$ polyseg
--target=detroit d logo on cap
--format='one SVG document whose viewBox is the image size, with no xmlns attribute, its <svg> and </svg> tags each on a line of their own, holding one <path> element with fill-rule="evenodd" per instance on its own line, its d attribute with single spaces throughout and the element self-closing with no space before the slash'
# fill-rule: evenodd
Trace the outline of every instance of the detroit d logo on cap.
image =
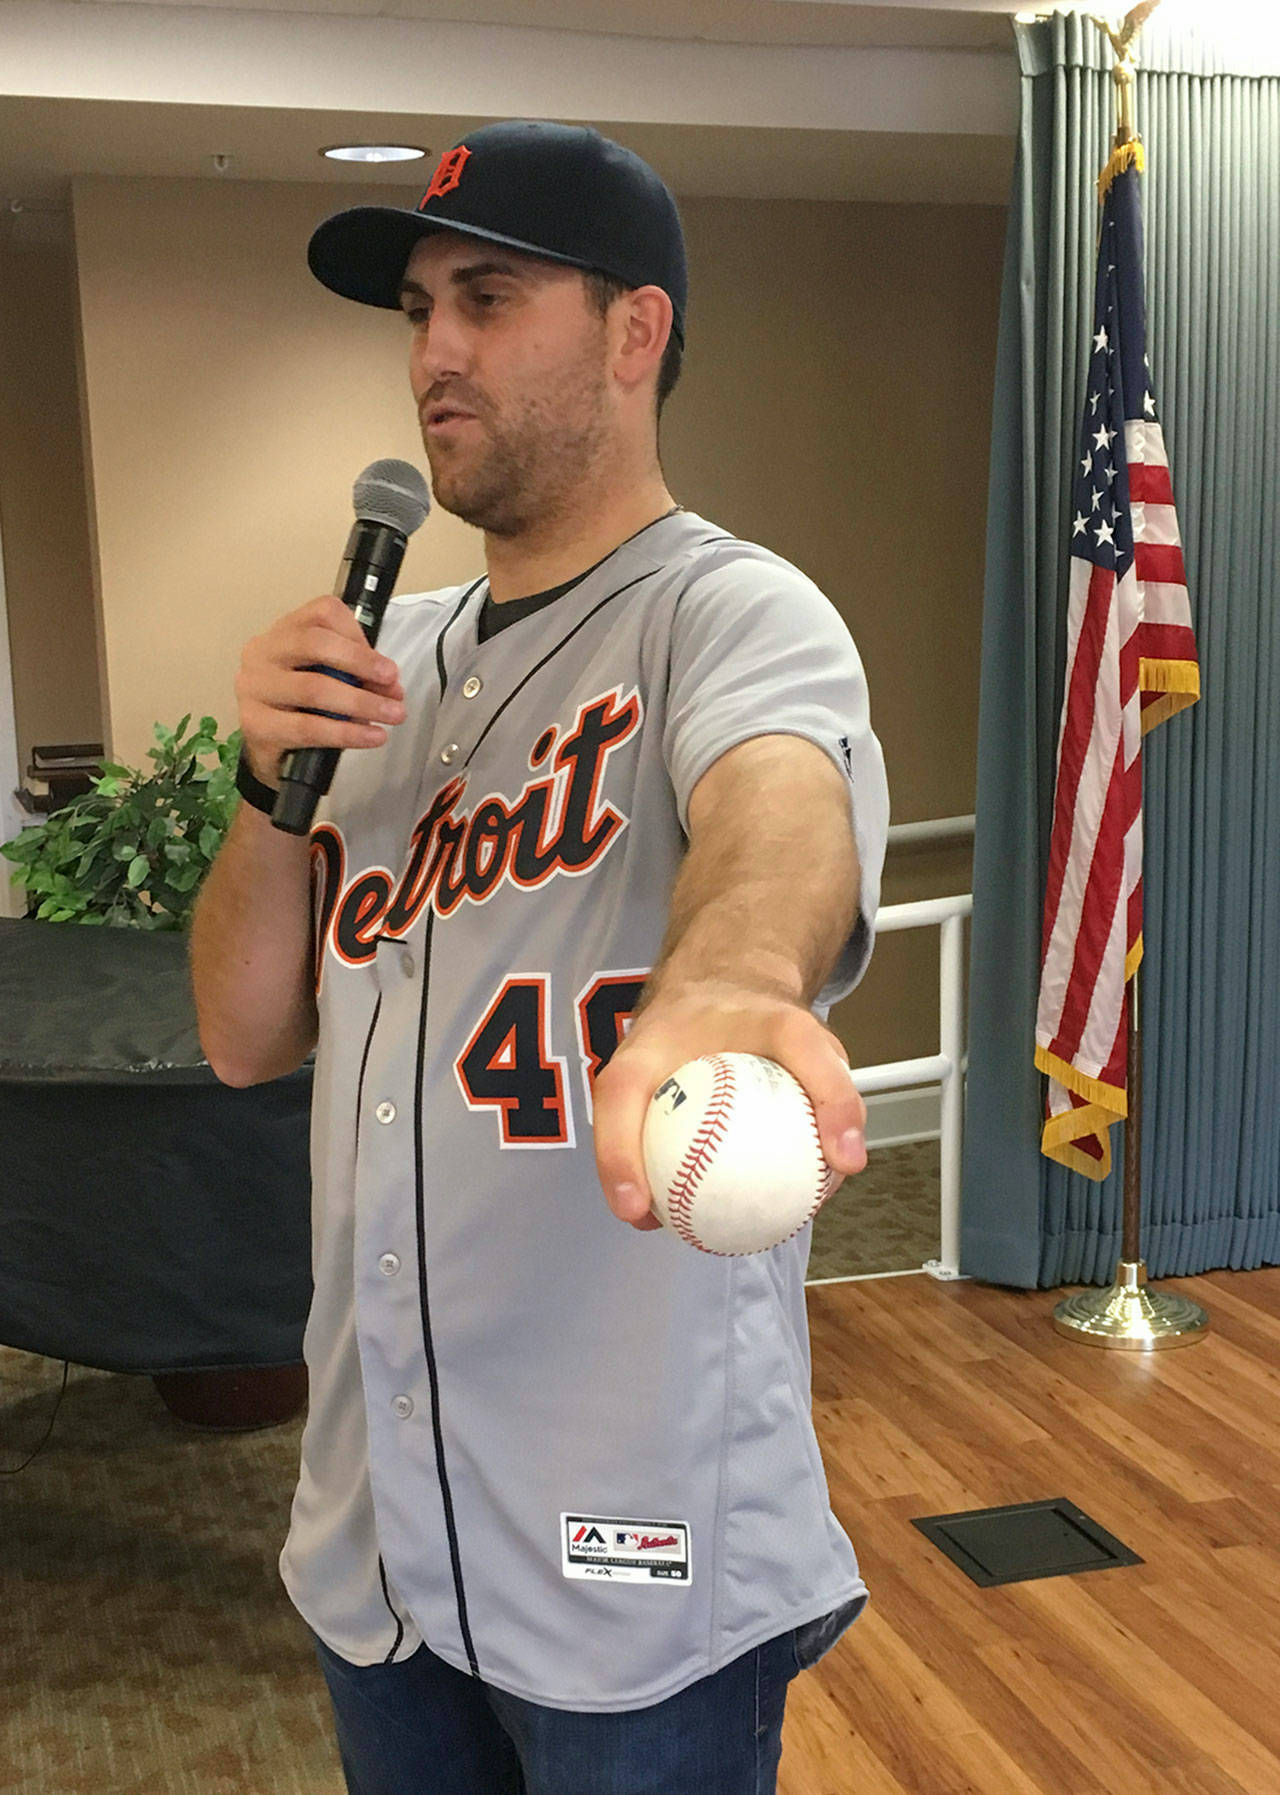
<svg viewBox="0 0 1280 1795">
<path fill-rule="evenodd" d="M 419 212 L 423 210 L 431 199 L 440 197 L 458 187 L 463 169 L 472 153 L 464 144 L 446 152 L 441 158 L 418 208 Z"/>
</svg>

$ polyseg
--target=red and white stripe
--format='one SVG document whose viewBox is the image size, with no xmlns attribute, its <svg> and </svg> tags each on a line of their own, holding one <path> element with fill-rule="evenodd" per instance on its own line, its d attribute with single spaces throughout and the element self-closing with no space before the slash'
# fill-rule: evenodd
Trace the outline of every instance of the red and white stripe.
<svg viewBox="0 0 1280 1795">
<path fill-rule="evenodd" d="M 1050 1077 L 1043 1150 L 1056 1159 L 1098 1178 L 1110 1170 L 1109 1123 L 1126 1114 L 1127 981 L 1142 954 L 1142 733 L 1193 698 L 1198 675 L 1181 547 L 1160 426 L 1154 421 L 1127 421 L 1125 427 L 1135 559 L 1122 578 L 1074 555 L 1070 569 L 1067 672 L 1059 736 L 1057 777 L 1042 938 L 1042 969 L 1036 1029 L 1036 1064 Z"/>
</svg>

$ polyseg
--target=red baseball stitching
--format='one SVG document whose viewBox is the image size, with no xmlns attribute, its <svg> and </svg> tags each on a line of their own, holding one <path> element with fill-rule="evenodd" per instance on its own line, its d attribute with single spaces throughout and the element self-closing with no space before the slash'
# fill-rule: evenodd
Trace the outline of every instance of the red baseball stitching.
<svg viewBox="0 0 1280 1795">
<path fill-rule="evenodd" d="M 737 1085 L 732 1065 L 723 1055 L 706 1056 L 713 1069 L 713 1088 L 707 1107 L 675 1174 L 668 1196 L 668 1211 L 673 1225 L 684 1241 L 703 1251 L 715 1251 L 704 1246 L 693 1231 L 691 1219 L 692 1199 L 712 1156 L 713 1150 L 724 1136 Z"/>
<path fill-rule="evenodd" d="M 705 1056 L 712 1064 L 714 1076 L 712 1093 L 700 1125 L 695 1133 L 677 1170 L 668 1201 L 669 1216 L 681 1238 L 699 1250 L 721 1256 L 737 1256 L 704 1246 L 692 1229 L 692 1199 L 712 1156 L 712 1149 L 723 1139 L 736 1086 L 732 1065 L 722 1055 Z M 775 1245 L 795 1237 L 813 1218 L 843 1177 L 825 1161 L 815 1115 L 806 1097 L 806 1109 L 817 1152 L 819 1171 L 817 1196 L 808 1213 L 797 1227 Z"/>
<path fill-rule="evenodd" d="M 791 1238 L 811 1221 L 823 1204 L 843 1180 L 843 1175 L 825 1161 L 819 1132 L 811 1103 L 805 1103 L 816 1146 L 819 1168 L 817 1199 L 804 1219 L 787 1239 Z"/>
</svg>

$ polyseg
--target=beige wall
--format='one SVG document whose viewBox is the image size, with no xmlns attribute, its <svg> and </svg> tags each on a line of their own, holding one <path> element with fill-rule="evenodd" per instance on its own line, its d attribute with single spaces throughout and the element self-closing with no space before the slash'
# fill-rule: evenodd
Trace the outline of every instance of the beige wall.
<svg viewBox="0 0 1280 1795">
<path fill-rule="evenodd" d="M 352 199 L 350 188 L 201 181 L 83 180 L 72 189 L 83 326 L 84 376 L 95 493 L 99 571 L 113 754 L 130 763 L 145 755 L 156 719 L 174 724 L 185 711 L 214 714 L 225 733 L 237 726 L 234 680 L 241 644 L 279 615 L 331 587 L 352 512 L 351 483 L 364 466 L 380 456 L 423 457 L 403 369 L 409 334 L 399 317 L 343 302 L 317 285 L 305 266 L 305 246 L 315 221 Z M 458 581 L 483 567 L 479 536 L 439 512 L 411 543 L 400 587 L 405 590 Z"/>
<path fill-rule="evenodd" d="M 874 725 L 884 747 L 895 821 L 966 814 L 974 809 L 981 607 L 991 399 L 1006 213 L 991 207 L 693 200 L 683 202 L 691 265 L 689 361 L 664 423 L 663 460 L 676 497 L 799 564 L 823 587 L 848 621 L 868 671 Z M 885 935 L 862 986 L 832 1016 L 855 1065 L 911 1057 L 938 1049 L 937 932 Z M 972 889 L 967 849 L 891 852 L 881 900 L 889 904 Z"/>
<path fill-rule="evenodd" d="M 973 808 L 981 576 L 990 402 L 1004 217 L 999 208 L 699 200 L 684 202 L 692 289 L 686 372 L 664 420 L 663 453 L 670 486 L 682 503 L 794 559 L 825 588 L 849 621 L 866 662 L 898 818 L 964 813 Z M 144 755 L 155 720 L 211 711 L 227 731 L 236 725 L 233 680 L 241 643 L 281 612 L 330 587 L 350 508 L 350 480 L 375 456 L 423 457 L 403 370 L 407 336 L 398 318 L 336 300 L 309 277 L 303 252 L 314 222 L 352 200 L 350 187 L 90 179 L 75 183 L 74 208 L 113 753 L 129 761 Z M 935 940 L 886 939 L 866 984 L 839 1016 L 855 1062 L 930 1051 L 936 1044 Z M 458 521 L 436 512 L 410 547 L 401 589 L 447 584 L 481 570 L 480 540 Z M 895 858 L 885 900 L 968 888 L 967 857 L 954 853 Z"/>
<path fill-rule="evenodd" d="M 48 241 L 0 245 L 0 515 L 20 773 L 24 783 L 33 745 L 103 740 L 91 567 L 76 372 L 75 285 L 70 248 Z"/>
</svg>

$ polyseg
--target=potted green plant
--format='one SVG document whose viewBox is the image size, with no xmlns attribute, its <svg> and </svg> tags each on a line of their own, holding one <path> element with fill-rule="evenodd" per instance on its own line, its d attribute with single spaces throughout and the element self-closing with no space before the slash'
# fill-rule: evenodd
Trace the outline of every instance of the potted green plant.
<svg viewBox="0 0 1280 1795">
<path fill-rule="evenodd" d="M 11 878 L 27 890 L 28 914 L 42 920 L 163 930 L 186 930 L 201 881 L 217 853 L 238 802 L 233 778 L 240 747 L 240 731 L 220 742 L 215 718 L 206 715 L 188 736 L 189 712 L 172 731 L 155 723 L 157 745 L 148 750 L 152 772 L 105 761 L 93 788 L 0 846 L 0 852 L 17 867 Z"/>
<path fill-rule="evenodd" d="M 200 1048 L 184 940 L 200 885 L 240 802 L 233 782 L 241 733 L 220 740 L 216 720 L 206 715 L 193 731 L 189 712 L 173 731 L 157 723 L 150 772 L 107 761 L 90 789 L 0 847 L 27 895 L 27 917 L 0 920 L 0 1127 L 13 1145 L 0 1206 L 0 1231 L 11 1249 L 0 1262 L 0 1338 L 10 1345 L 107 1369 L 149 1373 L 171 1413 L 197 1426 L 264 1426 L 294 1415 L 306 1397 L 300 1338 L 310 1292 L 307 1140 L 311 1068 L 252 1089 L 231 1089 L 216 1080 Z M 110 928 L 111 936 L 31 928 L 32 920 Z"/>
</svg>

